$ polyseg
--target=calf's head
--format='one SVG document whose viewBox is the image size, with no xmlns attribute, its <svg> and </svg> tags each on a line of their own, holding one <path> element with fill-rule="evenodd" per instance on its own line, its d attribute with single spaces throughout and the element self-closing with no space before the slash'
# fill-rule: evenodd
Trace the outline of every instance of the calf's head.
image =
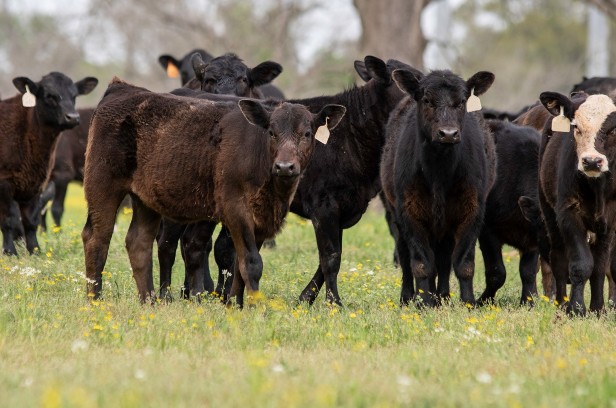
<svg viewBox="0 0 616 408">
<path fill-rule="evenodd" d="M 75 83 L 70 78 L 63 74 L 58 72 L 52 72 L 42 78 L 39 82 L 35 82 L 26 77 L 18 77 L 13 79 L 13 83 L 18 90 L 24 95 L 28 91 L 34 95 L 36 99 L 36 103 L 34 108 L 39 118 L 45 124 L 60 129 L 68 129 L 74 127 L 79 124 L 79 114 L 75 108 L 75 100 L 76 96 L 90 93 L 96 87 L 98 80 L 92 77 L 87 77 Z"/>
<path fill-rule="evenodd" d="M 540 96 L 541 103 L 554 117 L 562 114 L 571 121 L 571 129 L 569 133 L 573 132 L 577 159 L 577 169 L 588 177 L 598 177 L 609 170 L 609 164 L 605 152 L 604 146 L 608 137 L 616 137 L 616 107 L 612 99 L 605 95 L 600 94 L 580 97 L 572 100 L 567 96 L 554 92 L 543 92 Z"/>
<path fill-rule="evenodd" d="M 247 121 L 268 131 L 263 133 L 269 138 L 270 153 L 272 158 L 272 165 L 271 172 L 273 176 L 291 181 L 296 180 L 306 166 L 314 148 L 316 131 L 321 126 L 326 126 L 330 131 L 338 124 L 346 112 L 346 107 L 339 105 L 326 105 L 316 114 L 312 114 L 304 105 L 285 103 L 280 104 L 270 112 L 256 100 L 243 99 L 239 103 L 240 108 Z"/>
<path fill-rule="evenodd" d="M 482 71 L 475 74 L 466 81 L 449 71 L 433 71 L 425 76 L 418 70 L 398 69 L 393 72 L 392 76 L 400 88 L 413 97 L 417 104 L 417 120 L 423 134 L 428 136 L 433 143 L 455 144 L 461 142 L 461 131 L 466 112 L 466 102 L 472 93 L 477 96 L 486 92 L 494 81 L 494 76 L 491 72 Z"/>
<path fill-rule="evenodd" d="M 160 64 L 167 72 L 170 77 L 175 77 L 178 72 L 181 78 L 182 85 L 184 85 L 190 80 L 196 76 L 192 65 L 192 56 L 196 53 L 200 55 L 203 61 L 209 61 L 214 57 L 202 49 L 194 49 L 188 53 L 181 59 L 179 60 L 172 56 L 167 54 L 161 55 L 158 60 Z"/>
<path fill-rule="evenodd" d="M 205 62 L 199 54 L 194 54 L 192 58 L 192 65 L 197 79 L 201 86 L 201 90 L 207 92 L 217 94 L 228 94 L 246 97 L 252 97 L 259 98 L 263 96 L 257 88 L 270 82 L 278 76 L 282 71 L 282 67 L 280 64 L 270 61 L 263 62 L 255 67 L 251 68 L 247 67 L 241 59 L 234 54 L 228 53 Z"/>
</svg>

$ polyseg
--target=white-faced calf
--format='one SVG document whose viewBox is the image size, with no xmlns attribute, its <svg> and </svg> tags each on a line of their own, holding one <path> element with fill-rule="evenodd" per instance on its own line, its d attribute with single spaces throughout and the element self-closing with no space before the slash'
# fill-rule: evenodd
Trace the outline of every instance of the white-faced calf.
<svg viewBox="0 0 616 408">
<path fill-rule="evenodd" d="M 540 153 L 540 188 L 539 195 L 541 208 L 548 230 L 551 246 L 550 261 L 556 282 L 556 301 L 567 304 L 567 312 L 585 314 L 584 289 L 586 283 L 590 278 L 591 294 L 590 310 L 599 312 L 604 306 L 603 286 L 610 261 L 610 253 L 616 229 L 616 181 L 609 170 L 616 162 L 616 106 L 607 95 L 592 95 L 572 100 L 568 97 L 554 92 L 543 92 L 539 99 L 551 115 L 544 128 Z M 562 132 L 551 129 L 554 119 L 571 121 L 570 130 Z M 571 291 L 568 302 L 566 302 L 566 285 L 569 278 L 571 282 Z"/>
</svg>

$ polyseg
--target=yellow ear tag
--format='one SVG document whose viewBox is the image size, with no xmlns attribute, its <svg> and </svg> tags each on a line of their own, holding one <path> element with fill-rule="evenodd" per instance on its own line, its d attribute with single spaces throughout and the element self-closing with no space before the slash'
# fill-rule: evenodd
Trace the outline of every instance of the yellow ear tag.
<svg viewBox="0 0 616 408">
<path fill-rule="evenodd" d="M 25 84 L 26 91 L 27 92 L 23 94 L 22 99 L 22 105 L 25 107 L 34 107 L 36 104 L 36 98 L 30 91 L 27 84 L 26 86 Z"/>
<path fill-rule="evenodd" d="M 552 120 L 551 130 L 555 132 L 569 132 L 571 123 L 569 119 L 568 118 L 564 116 L 564 108 L 561 104 L 560 109 L 560 115 L 556 117 Z"/>
<path fill-rule="evenodd" d="M 327 116 L 326 118 L 326 124 L 319 127 L 315 135 L 316 140 L 317 140 L 323 144 L 327 144 L 330 134 L 327 124 L 329 118 Z"/>
<path fill-rule="evenodd" d="M 169 78 L 175 78 L 179 77 L 179 71 L 177 67 L 172 63 L 168 63 L 167 66 L 167 74 Z"/>
<path fill-rule="evenodd" d="M 467 108 L 467 112 L 472 112 L 477 111 L 482 109 L 481 103 L 479 97 L 477 97 L 474 93 L 474 88 L 471 89 L 471 94 L 468 99 L 467 102 L 466 106 Z"/>
</svg>

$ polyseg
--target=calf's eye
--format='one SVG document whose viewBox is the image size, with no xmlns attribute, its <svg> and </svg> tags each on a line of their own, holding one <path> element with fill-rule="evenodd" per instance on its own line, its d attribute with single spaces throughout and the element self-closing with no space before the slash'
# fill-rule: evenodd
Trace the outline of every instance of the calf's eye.
<svg viewBox="0 0 616 408">
<path fill-rule="evenodd" d="M 312 133 L 311 131 L 306 131 L 304 135 L 304 137 L 309 138 L 311 137 Z"/>
</svg>

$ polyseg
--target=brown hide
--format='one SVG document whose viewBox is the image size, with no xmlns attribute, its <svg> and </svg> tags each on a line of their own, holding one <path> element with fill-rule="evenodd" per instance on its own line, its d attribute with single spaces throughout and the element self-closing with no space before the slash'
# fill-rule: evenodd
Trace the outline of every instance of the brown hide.
<svg viewBox="0 0 616 408">
<path fill-rule="evenodd" d="M 86 270 L 89 281 L 88 291 L 96 297 L 100 295 L 102 269 L 118 205 L 126 193 L 135 198 L 133 218 L 126 240 L 128 252 L 141 300 L 153 295 L 151 263 L 151 249 L 161 215 L 183 223 L 199 221 L 222 222 L 229 229 L 237 251 L 236 276 L 241 277 L 250 291 L 257 291 L 262 265 L 258 251 L 264 239 L 273 237 L 280 229 L 298 183 L 300 175 L 307 165 L 315 143 L 314 134 L 328 115 L 337 125 L 344 108 L 337 106 L 313 115 L 302 105 L 273 102 L 266 107 L 253 100 L 234 102 L 218 102 L 154 93 L 114 79 L 96 110 L 92 120 L 86 156 L 84 188 L 88 205 L 88 220 L 82 234 L 86 257 Z M 293 163 L 294 172 L 280 174 L 279 167 Z M 244 290 L 240 284 L 238 296 Z"/>
</svg>

